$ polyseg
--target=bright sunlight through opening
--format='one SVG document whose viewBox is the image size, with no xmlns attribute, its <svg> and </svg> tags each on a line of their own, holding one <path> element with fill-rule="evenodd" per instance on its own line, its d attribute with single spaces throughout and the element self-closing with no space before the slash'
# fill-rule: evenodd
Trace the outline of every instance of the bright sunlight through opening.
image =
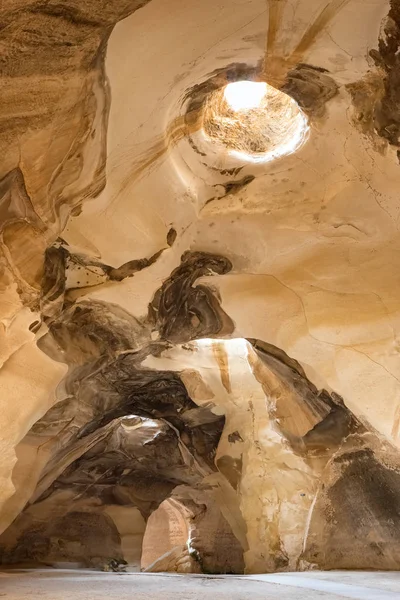
<svg viewBox="0 0 400 600">
<path fill-rule="evenodd" d="M 251 110 L 259 107 L 267 92 L 267 84 L 263 82 L 241 81 L 237 81 L 226 86 L 224 92 L 225 99 L 233 111 Z"/>
<path fill-rule="evenodd" d="M 234 82 L 216 90 L 209 95 L 205 104 L 203 114 L 203 130 L 208 139 L 223 145 L 229 150 L 231 155 L 241 160 L 253 162 L 267 162 L 295 152 L 307 138 L 309 129 L 307 117 L 295 100 L 284 92 L 275 88 L 264 82 L 245 81 Z"/>
</svg>

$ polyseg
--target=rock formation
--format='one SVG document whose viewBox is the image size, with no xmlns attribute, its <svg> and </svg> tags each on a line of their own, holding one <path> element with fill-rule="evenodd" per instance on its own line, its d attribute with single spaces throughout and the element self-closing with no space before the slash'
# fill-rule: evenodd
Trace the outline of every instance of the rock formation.
<svg viewBox="0 0 400 600">
<path fill-rule="evenodd" d="M 251 573 L 313 569 L 397 569 L 400 562 L 400 284 L 399 186 L 400 180 L 400 0 L 240 0 L 169 2 L 158 0 L 5 0 L 0 9 L 1 147 L 0 190 L 0 387 L 0 564 L 5 565 L 71 565 L 116 571 L 126 568 L 187 573 Z M 245 81 L 259 83 L 264 91 L 258 104 L 235 108 L 226 92 L 228 85 Z"/>
</svg>

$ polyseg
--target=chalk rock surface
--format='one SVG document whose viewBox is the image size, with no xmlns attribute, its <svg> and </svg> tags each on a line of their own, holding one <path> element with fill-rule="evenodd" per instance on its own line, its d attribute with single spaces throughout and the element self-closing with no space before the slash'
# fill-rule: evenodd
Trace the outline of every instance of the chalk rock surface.
<svg viewBox="0 0 400 600">
<path fill-rule="evenodd" d="M 71 564 L 116 571 L 124 568 L 203 573 L 255 573 L 313 569 L 398 569 L 400 556 L 400 0 L 167 0 L 4 0 L 0 8 L 0 153 L 0 564 L 37 565 Z M 240 81 L 258 82 L 266 91 L 257 106 L 238 109 L 229 103 L 225 87 Z"/>
</svg>

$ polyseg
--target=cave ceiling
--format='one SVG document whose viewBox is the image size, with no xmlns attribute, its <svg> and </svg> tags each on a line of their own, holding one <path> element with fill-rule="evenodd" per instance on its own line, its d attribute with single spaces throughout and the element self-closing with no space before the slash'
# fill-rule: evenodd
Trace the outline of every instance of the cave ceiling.
<svg viewBox="0 0 400 600">
<path fill-rule="evenodd" d="M 0 8 L 0 414 L 0 562 L 4 564 L 79 564 L 90 568 L 128 564 L 138 569 L 146 525 L 164 510 L 190 537 L 146 569 L 191 572 L 247 573 L 310 569 L 396 569 L 400 559 L 400 0 L 187 0 L 4 0 Z M 238 112 L 229 101 L 225 88 L 243 80 L 264 85 L 259 107 Z"/>
</svg>

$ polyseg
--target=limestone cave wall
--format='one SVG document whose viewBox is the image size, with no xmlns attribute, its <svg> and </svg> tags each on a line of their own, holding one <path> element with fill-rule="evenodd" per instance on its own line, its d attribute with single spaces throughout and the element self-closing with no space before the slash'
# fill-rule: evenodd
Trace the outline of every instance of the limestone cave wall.
<svg viewBox="0 0 400 600">
<path fill-rule="evenodd" d="M 89 568 L 212 573 L 252 573 L 312 569 L 397 569 L 400 562 L 400 269 L 399 202 L 400 164 L 400 0 L 223 0 L 217 5 L 209 0 L 84 0 L 5 0 L 0 7 L 0 146 L 2 159 L 0 169 L 0 565 L 72 565 Z M 237 113 L 226 103 L 225 86 L 245 80 L 267 85 L 260 109 Z"/>
</svg>

